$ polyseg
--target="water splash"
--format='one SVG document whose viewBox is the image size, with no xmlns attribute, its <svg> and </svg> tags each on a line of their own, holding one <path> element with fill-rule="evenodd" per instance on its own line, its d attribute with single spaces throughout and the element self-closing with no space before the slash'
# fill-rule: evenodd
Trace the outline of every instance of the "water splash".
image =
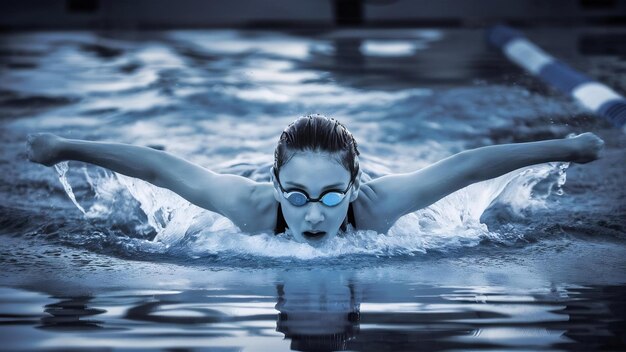
<svg viewBox="0 0 626 352">
<path fill-rule="evenodd" d="M 69 169 L 69 164 L 66 160 L 65 162 L 61 162 L 54 165 L 56 171 L 60 181 L 64 188 L 67 194 L 70 199 L 79 210 L 84 214 L 86 214 L 84 209 L 77 201 L 73 192 L 72 188 L 69 183 L 67 179 L 66 174 Z"/>
<path fill-rule="evenodd" d="M 561 187 L 565 182 L 565 172 L 569 163 L 546 163 L 517 170 L 496 178 L 471 185 L 452 194 L 432 205 L 415 213 L 417 223 L 425 248 L 434 249 L 449 249 L 464 246 L 474 246 L 485 240 L 502 243 L 511 243 L 519 240 L 524 231 L 506 231 L 490 230 L 484 217 L 488 210 L 495 206 L 505 206 L 513 215 L 507 219 L 512 222 L 517 220 L 531 217 L 536 210 L 545 209 L 550 195 L 562 195 Z M 409 231 L 411 223 L 398 229 L 403 232 Z"/>
<path fill-rule="evenodd" d="M 535 209 L 545 208 L 548 197 L 552 194 L 560 194 L 560 188 L 565 181 L 566 163 L 548 163 L 521 169 L 494 179 L 474 184 L 447 196 L 431 206 L 400 218 L 387 234 L 353 229 L 322 246 L 316 247 L 292 241 L 289 232 L 279 236 L 269 233 L 252 235 L 244 233 L 225 217 L 196 207 L 172 192 L 152 185 L 144 181 L 113 173 L 94 173 L 84 172 L 88 184 L 93 188 L 96 198 L 86 214 L 86 218 L 101 219 L 111 222 L 129 212 L 129 204 L 134 204 L 145 216 L 144 225 L 153 228 L 157 233 L 152 241 L 139 241 L 131 236 L 126 242 L 132 242 L 132 250 L 149 253 L 160 252 L 195 258 L 217 255 L 221 258 L 246 258 L 257 257 L 311 259 L 355 255 L 389 256 L 414 255 L 431 251 L 445 252 L 464 247 L 474 247 L 484 241 L 513 242 L 519 239 L 519 232 L 503 232 L 491 231 L 481 219 L 486 210 L 496 204 L 505 204 L 520 217 L 529 217 Z M 65 176 L 69 166 L 65 163 L 57 169 L 66 191 L 75 204 L 80 207 Z M 126 250 L 128 246 L 121 243 L 120 247 Z M 123 209 L 116 214 L 111 209 Z M 135 202 L 130 203 L 125 197 Z"/>
</svg>

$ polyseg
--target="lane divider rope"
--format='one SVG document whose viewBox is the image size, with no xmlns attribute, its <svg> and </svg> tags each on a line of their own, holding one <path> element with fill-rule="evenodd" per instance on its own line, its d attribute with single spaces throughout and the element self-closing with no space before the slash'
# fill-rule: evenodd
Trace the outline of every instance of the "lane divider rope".
<svg viewBox="0 0 626 352">
<path fill-rule="evenodd" d="M 622 129 L 626 134 L 626 99 L 609 87 L 588 77 L 555 58 L 527 39 L 523 33 L 508 26 L 500 25 L 488 29 L 487 38 L 488 43 L 500 49 L 507 58 L 544 82 L 565 94 L 570 95 L 586 108 L 607 119 L 615 126 Z"/>
</svg>

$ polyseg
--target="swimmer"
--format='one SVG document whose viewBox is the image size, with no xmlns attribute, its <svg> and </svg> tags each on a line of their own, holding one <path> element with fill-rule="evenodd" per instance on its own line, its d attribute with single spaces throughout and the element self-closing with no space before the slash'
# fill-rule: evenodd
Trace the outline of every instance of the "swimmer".
<svg viewBox="0 0 626 352">
<path fill-rule="evenodd" d="M 197 206 L 227 217 L 245 233 L 273 232 L 279 234 L 288 230 L 296 241 L 317 245 L 333 239 L 339 232 L 347 229 L 348 224 L 359 230 L 372 230 L 385 234 L 400 217 L 430 205 L 449 194 L 474 183 L 494 178 L 525 166 L 554 161 L 585 163 L 598 159 L 605 142 L 592 133 L 584 133 L 571 138 L 488 146 L 461 152 L 414 172 L 388 175 L 368 181 L 362 181 L 356 141 L 346 127 L 334 119 L 319 115 L 300 117 L 283 131 L 275 150 L 270 182 L 257 182 L 241 176 L 217 173 L 163 151 L 141 146 L 67 139 L 48 133 L 29 135 L 27 143 L 28 159 L 49 167 L 61 161 L 75 160 L 94 164 L 122 174 L 144 180 L 154 185 L 171 190 Z"/>
</svg>

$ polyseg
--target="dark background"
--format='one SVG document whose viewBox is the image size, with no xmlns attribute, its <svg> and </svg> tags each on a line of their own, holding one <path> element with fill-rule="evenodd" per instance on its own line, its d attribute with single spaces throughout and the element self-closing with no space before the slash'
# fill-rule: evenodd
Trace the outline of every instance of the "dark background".
<svg viewBox="0 0 626 352">
<path fill-rule="evenodd" d="M 435 26 L 439 27 L 480 26 L 503 22 L 518 26 L 533 25 L 564 25 L 571 24 L 623 26 L 626 22 L 626 1 L 614 0 L 391 0 L 183 0 L 0 0 L 0 30 L 83 29 L 124 29 L 214 28 L 219 27 L 244 28 L 269 28 L 357 26 L 378 27 L 414 27 Z"/>
</svg>

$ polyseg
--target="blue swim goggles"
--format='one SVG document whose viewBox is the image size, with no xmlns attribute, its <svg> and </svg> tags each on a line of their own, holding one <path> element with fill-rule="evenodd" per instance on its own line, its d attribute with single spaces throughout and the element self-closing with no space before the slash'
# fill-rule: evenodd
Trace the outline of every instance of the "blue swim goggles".
<svg viewBox="0 0 626 352">
<path fill-rule="evenodd" d="M 280 188 L 283 193 L 283 197 L 289 201 L 293 205 L 299 207 L 306 205 L 309 202 L 320 202 L 326 206 L 331 207 L 337 206 L 345 198 L 346 194 L 352 185 L 354 180 L 351 180 L 347 187 L 344 191 L 340 192 L 335 190 L 330 190 L 322 193 L 319 198 L 311 198 L 307 193 L 302 190 L 296 190 L 288 192 L 284 189 L 279 180 L 277 174 L 276 177 L 277 181 Z"/>
</svg>

